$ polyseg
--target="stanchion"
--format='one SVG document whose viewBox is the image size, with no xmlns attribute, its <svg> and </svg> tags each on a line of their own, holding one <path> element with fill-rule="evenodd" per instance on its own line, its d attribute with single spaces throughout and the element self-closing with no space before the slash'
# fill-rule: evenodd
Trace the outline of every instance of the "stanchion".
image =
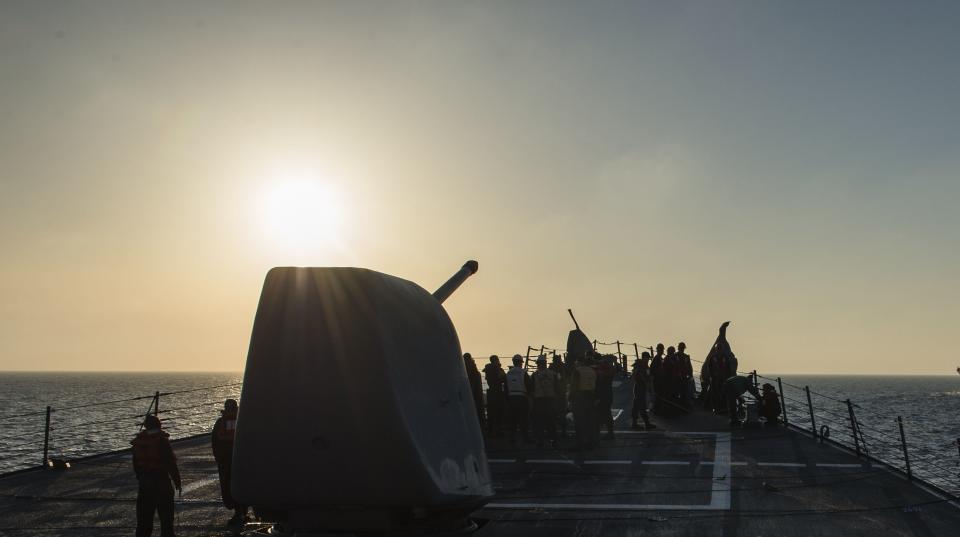
<svg viewBox="0 0 960 537">
<path fill-rule="evenodd" d="M 805 386 L 805 391 L 808 404 L 809 413 L 811 422 L 811 428 L 814 438 L 818 438 L 818 432 L 816 426 L 814 411 L 809 386 Z"/>
<path fill-rule="evenodd" d="M 860 445 L 857 433 L 857 426 L 852 403 L 849 398 L 844 402 L 846 402 L 848 409 L 849 416 L 852 435 L 854 442 L 855 451 L 858 458 L 861 456 L 861 452 Z"/>
<path fill-rule="evenodd" d="M 154 399 L 154 403 L 153 407 L 155 416 L 158 416 L 159 410 L 160 391 L 156 391 L 155 394 Z"/>
<path fill-rule="evenodd" d="M 912 474 L 910 462 L 908 454 L 907 443 L 906 443 L 904 430 L 902 417 L 898 415 L 897 420 L 902 448 L 906 469 L 907 476 L 909 480 L 912 480 Z"/>
<path fill-rule="evenodd" d="M 45 469 L 47 466 L 49 447 L 49 438 L 51 415 L 51 407 L 47 405 L 46 409 L 45 426 L 44 436 L 43 455 L 42 465 Z"/>
</svg>

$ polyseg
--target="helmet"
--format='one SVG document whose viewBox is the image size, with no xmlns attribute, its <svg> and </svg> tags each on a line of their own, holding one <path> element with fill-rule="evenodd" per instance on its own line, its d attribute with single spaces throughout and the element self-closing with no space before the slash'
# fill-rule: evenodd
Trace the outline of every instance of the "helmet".
<svg viewBox="0 0 960 537">
<path fill-rule="evenodd" d="M 238 404 L 236 400 L 234 399 L 226 399 L 224 403 L 224 410 L 228 411 L 232 410 L 234 411 L 238 409 Z"/>
<path fill-rule="evenodd" d="M 520 365 L 523 361 L 523 357 L 519 354 L 515 354 L 512 358 L 512 362 L 516 365 Z"/>
<path fill-rule="evenodd" d="M 541 355 L 536 359 L 536 363 L 541 364 L 541 363 L 546 364 L 547 360 L 545 355 Z"/>
</svg>

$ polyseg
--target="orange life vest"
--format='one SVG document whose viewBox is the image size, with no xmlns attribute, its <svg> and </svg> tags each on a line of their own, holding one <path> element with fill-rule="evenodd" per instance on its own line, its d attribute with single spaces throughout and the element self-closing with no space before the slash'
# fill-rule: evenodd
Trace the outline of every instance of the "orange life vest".
<svg viewBox="0 0 960 537">
<path fill-rule="evenodd" d="M 218 442 L 233 443 L 236 429 L 236 416 L 232 416 L 224 415 L 220 421 L 220 425 L 217 429 L 216 433 Z"/>
<path fill-rule="evenodd" d="M 162 471 L 166 470 L 166 464 L 163 447 L 167 437 L 166 433 L 159 431 L 142 431 L 136 436 L 132 442 L 134 459 L 138 468 L 143 472 Z"/>
</svg>

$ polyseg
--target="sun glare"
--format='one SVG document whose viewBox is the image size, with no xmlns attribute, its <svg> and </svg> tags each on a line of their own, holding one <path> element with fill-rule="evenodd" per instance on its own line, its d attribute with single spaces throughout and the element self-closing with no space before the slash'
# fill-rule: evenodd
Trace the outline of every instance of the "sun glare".
<svg viewBox="0 0 960 537">
<path fill-rule="evenodd" d="M 263 206 L 264 229 L 269 240 L 282 247 L 301 249 L 313 249 L 337 244 L 341 237 L 341 200 L 339 194 L 332 184 L 310 177 L 279 177 L 268 186 Z"/>
</svg>

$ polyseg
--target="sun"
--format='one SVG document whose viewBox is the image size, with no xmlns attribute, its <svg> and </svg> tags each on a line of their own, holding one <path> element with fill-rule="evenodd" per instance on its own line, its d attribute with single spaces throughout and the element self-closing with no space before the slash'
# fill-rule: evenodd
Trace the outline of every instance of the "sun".
<svg viewBox="0 0 960 537">
<path fill-rule="evenodd" d="M 311 250 L 340 244 L 342 229 L 342 200 L 338 191 L 332 183 L 306 174 L 293 175 L 283 174 L 278 176 L 267 185 L 262 201 L 263 227 L 268 240 L 284 249 Z"/>
</svg>

